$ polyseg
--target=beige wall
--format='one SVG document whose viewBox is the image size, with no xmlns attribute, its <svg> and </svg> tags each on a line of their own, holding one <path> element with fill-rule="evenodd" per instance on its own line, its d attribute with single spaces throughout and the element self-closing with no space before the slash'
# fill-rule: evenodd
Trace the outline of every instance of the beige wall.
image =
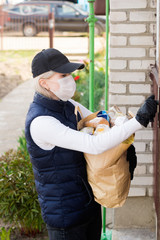
<svg viewBox="0 0 160 240">
<path fill-rule="evenodd" d="M 155 64 L 155 42 L 156 36 L 155 32 L 156 28 L 156 0 L 110 0 L 110 31 L 109 64 L 110 68 L 109 81 L 109 105 L 111 106 L 115 104 L 125 113 L 129 110 L 136 114 L 138 107 L 142 104 L 146 97 L 150 95 L 151 93 L 149 74 L 150 64 Z M 153 195 L 153 169 L 152 148 L 153 134 L 152 129 L 150 126 L 146 129 L 144 128 L 140 131 L 136 133 L 134 144 L 136 148 L 138 160 L 138 165 L 135 172 L 135 176 L 132 182 L 129 196 L 137 196 L 141 197 Z"/>
</svg>

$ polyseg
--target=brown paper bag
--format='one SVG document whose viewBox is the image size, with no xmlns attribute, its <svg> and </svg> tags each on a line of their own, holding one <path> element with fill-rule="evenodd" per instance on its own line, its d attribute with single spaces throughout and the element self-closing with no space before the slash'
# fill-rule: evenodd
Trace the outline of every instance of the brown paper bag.
<svg viewBox="0 0 160 240">
<path fill-rule="evenodd" d="M 126 151 L 131 144 L 133 143 L 134 139 L 134 134 L 131 137 L 122 143 L 115 147 L 100 154 L 96 155 L 85 153 L 84 154 L 87 164 L 87 168 L 88 180 L 92 188 L 95 199 L 98 203 L 105 207 L 109 208 L 113 208 L 120 207 L 123 205 L 127 198 L 130 186 L 130 180 L 129 163 L 126 159 Z M 83 119 L 78 123 L 79 129 L 85 126 L 85 121 L 88 121 L 96 117 L 98 112 L 96 112 Z"/>
<path fill-rule="evenodd" d="M 85 158 L 87 163 L 87 168 L 88 180 L 92 188 L 95 200 L 103 206 L 110 208 L 113 208 L 122 206 L 127 198 L 130 186 L 130 180 L 129 163 L 126 159 L 126 151 L 130 144 L 121 143 L 121 144 L 101 154 L 95 155 L 84 153 Z"/>
</svg>

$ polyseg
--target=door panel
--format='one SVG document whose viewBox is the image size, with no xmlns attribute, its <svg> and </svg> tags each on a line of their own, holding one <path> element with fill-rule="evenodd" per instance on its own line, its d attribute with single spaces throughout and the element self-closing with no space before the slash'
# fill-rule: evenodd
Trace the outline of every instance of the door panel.
<svg viewBox="0 0 160 240">
<path fill-rule="evenodd" d="M 56 8 L 56 21 L 57 29 L 55 30 L 64 31 L 71 31 L 82 32 L 86 31 L 88 25 L 84 20 L 84 16 L 75 9 L 70 6 L 64 4 L 62 5 L 57 5 Z"/>
<path fill-rule="evenodd" d="M 154 134 L 153 145 L 153 154 L 154 172 L 154 198 L 157 221 L 157 225 L 156 227 L 157 229 L 156 233 L 157 237 L 156 240 L 160 240 L 160 106 L 159 104 L 158 111 L 154 120 L 153 127 Z M 151 71 L 150 76 L 153 82 L 152 89 L 153 94 L 154 94 L 156 99 L 160 101 L 160 93 L 159 80 L 158 67 L 156 66 L 154 66 Z"/>
</svg>

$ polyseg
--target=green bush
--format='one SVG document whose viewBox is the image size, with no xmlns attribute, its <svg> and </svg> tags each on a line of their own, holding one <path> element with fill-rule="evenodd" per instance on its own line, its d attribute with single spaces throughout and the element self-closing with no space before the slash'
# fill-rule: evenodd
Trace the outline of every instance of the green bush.
<svg viewBox="0 0 160 240">
<path fill-rule="evenodd" d="M 89 108 L 89 65 L 87 61 L 85 63 L 85 68 L 84 70 L 76 71 L 76 73 L 73 73 L 73 77 L 75 78 L 75 77 L 79 76 L 79 78 L 77 82 L 76 81 L 77 89 L 73 99 L 79 102 L 87 108 Z M 101 109 L 102 108 L 101 103 L 101 101 L 104 95 L 105 87 L 105 75 L 104 68 L 99 64 L 95 64 L 94 87 L 94 111 L 97 111 Z"/>
<path fill-rule="evenodd" d="M 18 139 L 20 144 L 17 151 L 10 150 L 3 155 L 0 159 L 0 190 L 1 188 L 0 195 L 0 217 L 3 221 L 3 222 L 12 224 L 20 228 L 21 233 L 28 235 L 33 236 L 42 230 L 43 222 L 41 215 L 40 207 L 38 202 L 36 189 L 35 188 L 33 172 L 32 167 L 29 156 L 26 146 L 26 141 L 24 135 Z"/>
<path fill-rule="evenodd" d="M 9 228 L 9 230 L 6 230 L 5 227 L 2 227 L 0 230 L 0 239 L 3 240 L 10 240 L 10 237 L 11 231 L 13 229 Z"/>
</svg>

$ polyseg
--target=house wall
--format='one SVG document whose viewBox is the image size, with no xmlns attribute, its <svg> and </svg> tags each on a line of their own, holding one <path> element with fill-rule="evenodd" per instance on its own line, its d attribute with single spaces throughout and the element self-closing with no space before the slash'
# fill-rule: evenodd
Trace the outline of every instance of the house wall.
<svg viewBox="0 0 160 240">
<path fill-rule="evenodd" d="M 156 29 L 156 0 L 110 0 L 110 20 L 109 24 L 110 28 L 109 59 L 110 72 L 109 75 L 109 106 L 117 105 L 125 114 L 130 110 L 135 114 L 147 96 L 151 95 L 151 81 L 149 77 L 150 64 L 155 64 L 155 51 Z M 154 216 L 153 187 L 153 159 L 152 155 L 153 135 L 151 125 L 146 129 L 144 128 L 136 133 L 134 146 L 135 144 L 137 155 L 138 165 L 135 171 L 135 175 L 131 185 L 129 197 L 126 203 L 122 209 L 116 209 L 114 213 L 115 215 L 115 224 L 118 226 L 125 226 L 131 221 L 123 222 L 119 216 L 126 212 L 129 207 L 132 211 L 131 218 L 134 219 L 134 223 L 140 224 L 133 215 L 140 211 L 142 202 L 144 199 L 146 206 L 146 210 L 150 209 L 148 220 L 146 215 L 142 220 L 142 224 L 145 228 L 146 221 L 144 219 L 151 223 L 152 227 L 154 224 Z M 133 224 L 132 220 L 130 224 Z"/>
</svg>

